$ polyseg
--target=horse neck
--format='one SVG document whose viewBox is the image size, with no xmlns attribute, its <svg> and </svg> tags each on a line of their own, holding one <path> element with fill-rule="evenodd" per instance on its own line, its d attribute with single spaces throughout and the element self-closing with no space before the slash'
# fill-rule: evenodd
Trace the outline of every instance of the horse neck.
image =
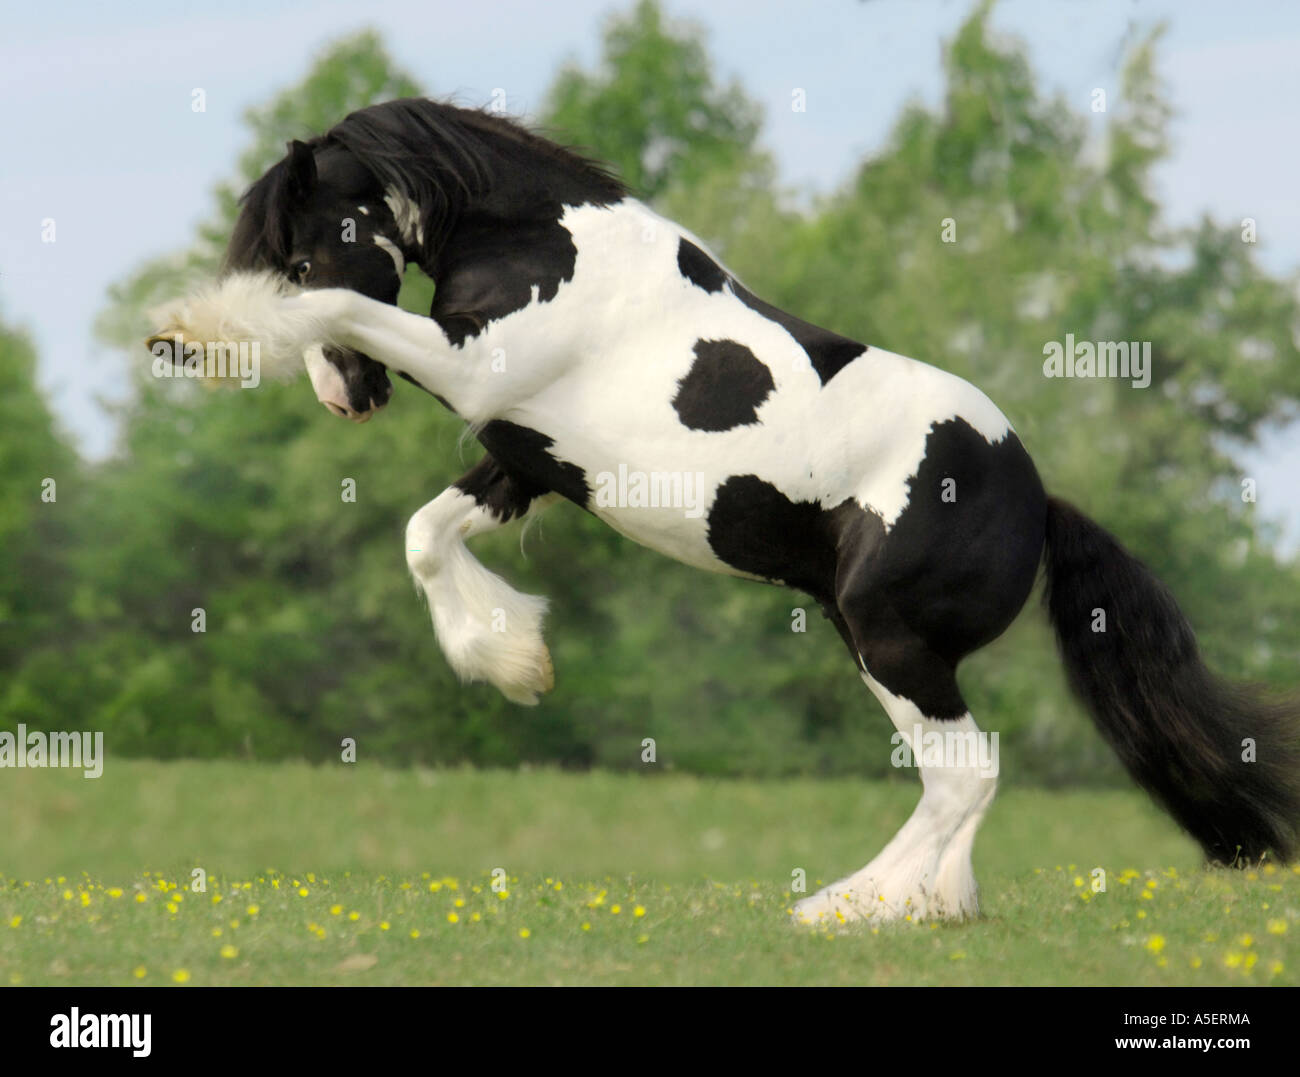
<svg viewBox="0 0 1300 1077">
<path fill-rule="evenodd" d="M 616 183 L 591 172 L 580 160 L 529 145 L 522 145 L 501 137 L 485 137 L 484 144 L 487 173 L 484 193 L 471 195 L 459 212 L 456 222 L 440 246 L 439 266 L 421 266 L 436 282 L 443 271 L 489 256 L 488 252 L 499 248 L 503 234 L 517 235 L 522 246 L 553 232 L 566 206 L 613 204 L 625 197 Z"/>
</svg>

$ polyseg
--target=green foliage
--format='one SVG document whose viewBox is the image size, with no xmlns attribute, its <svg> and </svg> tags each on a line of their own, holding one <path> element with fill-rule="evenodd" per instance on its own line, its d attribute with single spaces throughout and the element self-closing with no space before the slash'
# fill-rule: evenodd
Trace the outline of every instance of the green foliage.
<svg viewBox="0 0 1300 1077">
<path fill-rule="evenodd" d="M 370 757 L 399 762 L 637 766 L 643 737 L 655 737 L 661 764 L 708 775 L 888 774 L 890 728 L 860 683 L 837 635 L 802 595 L 692 571 L 636 546 L 568 504 L 551 509 L 522 541 L 516 528 L 476 541 L 475 554 L 523 590 L 549 595 L 557 690 L 532 711 L 509 706 L 486 686 L 459 686 L 437 649 L 427 615 L 408 582 L 401 542 L 405 520 L 478 457 L 457 420 L 404 382 L 383 416 L 359 429 L 328 417 L 303 384 L 211 392 L 146 376 L 147 308 L 214 270 L 234 216 L 236 192 L 282 153 L 285 140 L 322 131 L 352 108 L 421 89 L 392 66 L 374 34 L 359 34 L 328 51 L 301 82 L 249 114 L 250 146 L 189 250 L 148 264 L 114 291 L 100 326 L 105 339 L 141 355 L 136 396 L 123 410 L 123 440 L 112 461 L 81 470 L 57 438 L 32 383 L 32 351 L 19 336 L 0 334 L 3 517 L 0 554 L 0 719 L 66 727 L 70 714 L 103 724 L 113 752 L 136 755 L 336 758 L 341 737 L 356 737 Z M 941 365 L 983 388 L 1011 418 L 1053 493 L 1075 501 L 1152 565 L 1183 602 L 1213 663 L 1226 673 L 1288 687 L 1300 652 L 1300 565 L 1279 560 L 1242 489 L 1238 452 L 1300 400 L 1295 283 L 1265 275 L 1235 228 L 1208 220 L 1181 232 L 1162 222 L 1149 175 L 1167 149 L 1168 104 L 1153 72 L 1157 32 L 1132 41 L 1123 85 L 1103 123 L 1041 96 L 1023 51 L 990 38 L 988 5 L 980 5 L 945 50 L 947 93 L 941 109 L 906 108 L 883 149 L 809 212 L 792 211 L 758 142 L 760 112 L 739 87 L 717 85 L 698 30 L 667 23 L 653 2 L 610 22 L 598 71 L 566 67 L 556 79 L 545 120 L 551 132 L 611 162 L 664 212 L 705 237 L 755 292 L 802 317 L 872 344 Z M 1067 694 L 1045 619 L 1035 603 L 1005 637 L 962 666 L 962 687 L 981 726 L 1000 732 L 1004 777 L 1052 783 L 1117 780 L 1118 767 Z M 1066 337 L 1153 341 L 1153 384 L 1043 378 L 1043 346 Z M 427 312 L 432 284 L 412 271 L 401 303 Z M 40 477 L 61 475 L 58 511 L 38 501 Z M 340 498 L 343 479 L 356 480 L 357 503 Z M 206 612 L 206 633 L 190 631 L 197 608 Z"/>
<path fill-rule="evenodd" d="M 0 326 L 0 507 L 0 658 L 0 689 L 27 653 L 50 645 L 60 635 L 60 617 L 69 600 L 69 581 L 64 572 L 71 518 L 76 515 L 78 500 L 85 495 L 83 476 L 74 455 L 64 444 L 35 382 L 36 356 L 26 335 Z"/>
<path fill-rule="evenodd" d="M 652 200 L 673 184 L 693 185 L 718 168 L 725 168 L 749 153 L 761 124 L 760 111 L 738 85 L 716 86 L 699 30 L 667 24 L 657 2 L 641 0 L 629 15 L 611 20 L 604 34 L 604 56 L 600 71 L 587 73 L 571 63 L 561 70 L 550 93 L 546 113 L 548 127 L 565 140 L 595 152 L 598 157 L 615 165 L 635 192 Z"/>
</svg>

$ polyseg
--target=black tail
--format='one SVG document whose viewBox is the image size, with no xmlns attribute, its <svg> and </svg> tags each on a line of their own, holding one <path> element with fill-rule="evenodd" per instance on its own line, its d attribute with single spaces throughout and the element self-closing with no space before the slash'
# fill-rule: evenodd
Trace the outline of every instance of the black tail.
<svg viewBox="0 0 1300 1077">
<path fill-rule="evenodd" d="M 1201 844 L 1209 860 L 1240 865 L 1258 861 L 1267 851 L 1285 862 L 1296 850 L 1300 808 L 1300 700 L 1269 702 L 1254 690 L 1220 681 L 1202 662 L 1192 628 L 1165 586 L 1112 536 L 1067 503 L 1049 497 L 1046 540 L 1047 603 L 1071 684 L 1132 776 Z"/>
</svg>

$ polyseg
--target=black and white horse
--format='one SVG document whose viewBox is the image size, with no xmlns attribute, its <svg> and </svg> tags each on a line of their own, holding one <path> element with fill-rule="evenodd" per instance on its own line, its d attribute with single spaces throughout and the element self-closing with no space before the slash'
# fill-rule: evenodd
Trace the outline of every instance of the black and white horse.
<svg viewBox="0 0 1300 1077">
<path fill-rule="evenodd" d="M 1165 588 L 1106 532 L 1069 505 L 1045 494 L 1031 459 L 1002 413 L 980 390 L 941 369 L 847 339 L 793 317 L 755 297 L 692 234 L 638 202 L 609 172 L 501 117 L 424 100 L 399 100 L 354 112 L 321 138 L 298 143 L 246 193 L 221 284 L 176 309 L 154 348 L 172 338 L 261 340 L 269 358 L 306 365 L 319 399 L 335 413 L 363 421 L 390 399 L 389 370 L 427 390 L 469 423 L 488 455 L 409 520 L 405 554 L 449 663 L 464 680 L 488 680 L 513 701 L 532 704 L 554 681 L 541 630 L 546 600 L 518 593 L 472 557 L 464 543 L 562 496 L 637 542 L 698 568 L 791 587 L 813 596 L 841 634 L 859 674 L 921 760 L 922 796 L 915 812 L 885 849 L 863 869 L 797 903 L 798 920 L 971 916 L 978 911 L 971 847 L 997 780 L 974 757 L 931 759 L 915 738 L 977 732 L 955 676 L 960 659 L 998 637 L 1017 615 L 1045 563 L 1049 608 L 1072 684 L 1129 770 L 1218 863 L 1290 855 L 1300 814 L 1299 712 L 1219 682 L 1201 662 L 1192 630 Z M 437 285 L 429 319 L 394 306 L 406 265 L 418 264 Z"/>
</svg>

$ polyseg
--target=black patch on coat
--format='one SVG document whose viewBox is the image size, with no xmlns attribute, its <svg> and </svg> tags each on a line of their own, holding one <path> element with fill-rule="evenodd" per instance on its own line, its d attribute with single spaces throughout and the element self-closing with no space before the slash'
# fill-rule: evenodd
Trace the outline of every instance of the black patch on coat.
<svg viewBox="0 0 1300 1077">
<path fill-rule="evenodd" d="M 807 355 L 823 386 L 851 361 L 868 351 L 866 346 L 801 320 L 758 298 L 727 274 L 700 248 L 683 237 L 679 240 L 678 261 L 679 272 L 694 284 L 711 293 L 721 291 L 726 284 L 735 296 L 753 310 L 786 329 Z"/>
<path fill-rule="evenodd" d="M 489 453 L 451 485 L 474 499 L 479 506 L 486 507 L 503 523 L 526 514 L 533 500 L 547 492 L 531 481 L 518 479 L 509 473 Z"/>
<path fill-rule="evenodd" d="M 721 291 L 728 278 L 727 274 L 702 250 L 683 236 L 679 242 L 677 261 L 679 272 L 693 284 L 711 293 Z"/>
<path fill-rule="evenodd" d="M 455 245 L 446 251 L 430 313 L 456 347 L 479 334 L 487 324 L 524 308 L 532 303 L 535 289 L 539 303 L 554 300 L 562 283 L 572 281 L 577 253 L 571 233 L 557 220 L 563 208 L 557 204 L 552 209 L 554 219 L 529 224 L 467 221 L 457 232 Z"/>
<path fill-rule="evenodd" d="M 819 598 L 832 596 L 836 561 L 834 543 L 829 527 L 829 514 L 818 502 L 792 501 L 771 483 L 753 475 L 731 476 L 719 486 L 708 515 L 708 541 L 716 557 L 735 569 L 803 590 Z"/>
<path fill-rule="evenodd" d="M 888 532 L 881 518 L 850 499 L 829 510 L 814 502 L 793 502 L 768 482 L 751 475 L 730 477 L 719 489 L 708 517 L 709 543 L 719 559 L 737 569 L 799 588 L 821 602 L 853 654 L 890 693 L 911 700 L 928 718 L 957 718 L 967 712 L 954 673 L 960 659 L 1000 635 L 1023 606 L 1037 573 L 1045 536 L 1046 499 L 1033 463 L 1013 433 L 992 446 L 962 418 L 933 424 L 916 474 L 908 480 L 909 502 Z M 945 501 L 946 488 L 956 497 Z"/>
<path fill-rule="evenodd" d="M 757 359 L 749 348 L 732 340 L 701 340 L 694 344 L 695 361 L 686 375 L 677 381 L 679 388 L 671 403 L 683 424 L 690 429 L 705 431 L 724 431 L 741 425 L 758 423 L 757 409 L 775 388 L 770 369 Z"/>
<path fill-rule="evenodd" d="M 588 505 L 591 492 L 584 470 L 576 464 L 557 460 L 549 451 L 554 442 L 552 438 L 538 431 L 503 420 L 492 420 L 478 432 L 478 439 L 499 464 L 513 478 L 521 493 L 535 497 L 550 491 L 556 492 L 584 508 Z"/>
<path fill-rule="evenodd" d="M 739 299 L 752 309 L 785 328 L 805 352 L 824 386 L 848 363 L 866 352 L 866 346 L 801 320 L 759 299 L 742 286 L 733 281 L 732 290 Z"/>
</svg>

